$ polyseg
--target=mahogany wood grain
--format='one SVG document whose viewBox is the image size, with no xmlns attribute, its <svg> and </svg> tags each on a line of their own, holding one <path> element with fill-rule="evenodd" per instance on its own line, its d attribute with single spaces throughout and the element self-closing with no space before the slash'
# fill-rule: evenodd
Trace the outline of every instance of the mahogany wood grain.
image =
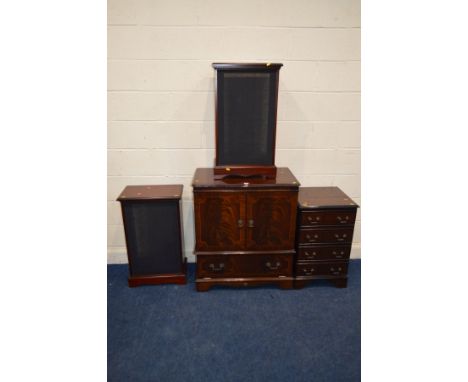
<svg viewBox="0 0 468 382">
<path fill-rule="evenodd" d="M 297 193 L 285 191 L 271 191 L 269 192 L 251 192 L 247 193 L 246 208 L 247 231 L 246 238 L 246 250 L 277 250 L 293 248 L 295 239 L 295 227 L 297 200 Z"/>
<path fill-rule="evenodd" d="M 224 179 L 228 176 L 232 176 L 232 175 L 246 178 L 256 176 L 264 176 L 265 178 L 274 179 L 277 173 L 277 169 L 275 165 L 269 166 L 254 166 L 242 165 L 244 166 L 236 165 L 229 166 L 215 166 L 214 171 L 215 179 L 220 180 Z"/>
<path fill-rule="evenodd" d="M 138 200 L 165 199 L 179 199 L 182 197 L 183 185 L 154 185 L 126 186 L 117 199 L 118 201 L 133 200 L 133 201 Z"/>
<path fill-rule="evenodd" d="M 300 209 L 303 210 L 314 208 L 338 208 L 342 209 L 349 208 L 355 208 L 359 207 L 352 199 L 337 187 L 302 187 L 299 192 L 298 204 Z"/>
<path fill-rule="evenodd" d="M 306 211 L 308 210 L 301 211 L 301 226 L 303 227 L 307 226 L 328 225 L 339 225 L 343 226 L 345 225 L 354 224 L 356 216 L 356 209 L 349 209 L 347 210 L 326 210 Z"/>
<path fill-rule="evenodd" d="M 330 246 L 317 245 L 319 246 L 315 246 L 299 247 L 297 257 L 298 261 L 302 260 L 305 261 L 320 261 L 345 260 L 349 259 L 351 249 L 351 245 L 337 246 L 332 245 Z"/>
<path fill-rule="evenodd" d="M 348 261 L 336 262 L 309 262 L 301 261 L 296 263 L 296 276 L 337 276 L 341 277 L 346 276 L 348 267 Z"/>
<path fill-rule="evenodd" d="M 225 177 L 222 179 L 216 179 L 213 168 L 197 168 L 194 175 L 192 183 L 195 192 L 202 190 L 213 189 L 217 191 L 224 189 L 241 189 L 246 190 L 270 188 L 270 189 L 287 188 L 297 191 L 299 186 L 299 182 L 289 169 L 280 167 L 281 168 L 277 168 L 277 174 L 275 178 L 259 177 L 251 177 L 246 178 L 237 176 L 229 177 Z"/>
<path fill-rule="evenodd" d="M 194 197 L 195 215 L 196 247 L 196 251 L 205 251 L 210 250 L 214 251 L 223 249 L 228 251 L 237 250 L 241 250 L 245 248 L 245 194 L 237 192 L 225 192 L 221 193 L 213 192 L 196 193 Z"/>
<path fill-rule="evenodd" d="M 168 274 L 160 274 L 144 276 L 128 276 L 128 283 L 129 287 L 136 287 L 144 285 L 151 285 L 172 284 L 176 284 L 183 285 L 187 284 L 187 276 L 186 278 L 187 270 L 186 260 L 185 258 L 181 272 L 182 273 Z"/>
<path fill-rule="evenodd" d="M 280 69 L 283 65 L 282 63 L 212 63 L 212 67 L 219 70 L 223 70 L 238 71 L 240 72 L 245 71 L 257 70 L 270 71 L 276 71 Z"/>
<path fill-rule="evenodd" d="M 197 258 L 197 279 L 208 278 L 228 278 L 251 277 L 292 277 L 292 266 L 294 261 L 294 257 L 290 255 L 210 255 L 206 256 L 200 255 Z"/>
<path fill-rule="evenodd" d="M 353 235 L 353 227 L 324 228 L 301 228 L 299 234 L 299 244 L 306 244 L 329 243 L 339 244 L 346 243 L 351 243 Z"/>
</svg>

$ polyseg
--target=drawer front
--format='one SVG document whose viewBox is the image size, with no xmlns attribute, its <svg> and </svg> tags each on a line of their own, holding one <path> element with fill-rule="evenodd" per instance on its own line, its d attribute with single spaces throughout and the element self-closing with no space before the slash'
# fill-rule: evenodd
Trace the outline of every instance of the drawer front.
<svg viewBox="0 0 468 382">
<path fill-rule="evenodd" d="M 292 266 L 294 257 L 292 254 L 286 255 L 197 255 L 197 278 L 221 278 L 244 277 L 277 277 L 281 276 L 292 277 Z"/>
<path fill-rule="evenodd" d="M 328 263 L 302 262 L 298 262 L 296 265 L 296 275 L 299 276 L 346 276 L 348 268 L 348 262 L 332 262 Z"/>
<path fill-rule="evenodd" d="M 350 255 L 351 248 L 350 244 L 346 246 L 325 246 L 303 247 L 299 248 L 298 253 L 298 260 L 312 261 L 317 260 L 348 260 Z"/>
<path fill-rule="evenodd" d="M 350 227 L 346 228 L 316 229 L 300 229 L 299 244 L 331 243 L 343 244 L 352 242 L 353 231 L 354 227 Z"/>
<path fill-rule="evenodd" d="M 330 225 L 350 225 L 354 224 L 356 216 L 356 210 L 321 210 L 313 211 L 301 210 L 301 226 L 307 226 Z"/>
</svg>

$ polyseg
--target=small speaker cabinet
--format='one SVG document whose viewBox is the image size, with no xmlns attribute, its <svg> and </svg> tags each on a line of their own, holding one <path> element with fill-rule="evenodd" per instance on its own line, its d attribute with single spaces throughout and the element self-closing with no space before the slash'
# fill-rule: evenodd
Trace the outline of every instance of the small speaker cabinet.
<svg viewBox="0 0 468 382">
<path fill-rule="evenodd" d="M 162 284 L 167 283 L 186 284 L 186 260 L 183 255 L 183 241 L 181 225 L 182 216 L 181 205 L 182 185 L 149 185 L 147 186 L 127 186 L 117 199 L 121 204 L 130 274 L 128 280 L 129 287 L 133 287 L 148 284 Z"/>
<path fill-rule="evenodd" d="M 257 63 L 240 64 L 234 63 L 214 63 L 213 66 L 216 72 L 216 115 L 215 119 L 216 129 L 216 156 L 214 174 L 218 180 L 226 176 L 238 176 L 243 177 L 260 176 L 271 178 L 276 177 L 275 156 L 275 148 L 279 71 L 283 64 Z"/>
</svg>

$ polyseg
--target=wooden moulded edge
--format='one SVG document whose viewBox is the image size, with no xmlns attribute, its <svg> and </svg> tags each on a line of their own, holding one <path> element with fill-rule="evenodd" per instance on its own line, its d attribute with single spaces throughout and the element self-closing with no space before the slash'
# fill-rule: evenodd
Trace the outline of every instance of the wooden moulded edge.
<svg viewBox="0 0 468 382">
<path fill-rule="evenodd" d="M 149 285 L 172 284 L 178 284 L 183 285 L 187 284 L 187 260 L 185 257 L 183 264 L 182 273 L 168 274 L 145 275 L 133 276 L 129 276 L 128 281 L 129 287 L 135 287 L 143 285 Z"/>
</svg>

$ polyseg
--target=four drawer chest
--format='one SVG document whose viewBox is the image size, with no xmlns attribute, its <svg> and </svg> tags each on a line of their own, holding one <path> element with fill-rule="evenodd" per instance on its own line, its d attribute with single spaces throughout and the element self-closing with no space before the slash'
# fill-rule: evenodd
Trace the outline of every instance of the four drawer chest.
<svg viewBox="0 0 468 382">
<path fill-rule="evenodd" d="M 318 279 L 328 279 L 338 287 L 347 287 L 347 273 L 357 209 L 359 206 L 337 187 L 304 187 L 299 189 L 297 223 L 295 274 L 295 288 L 301 288 L 311 281 Z"/>
</svg>

